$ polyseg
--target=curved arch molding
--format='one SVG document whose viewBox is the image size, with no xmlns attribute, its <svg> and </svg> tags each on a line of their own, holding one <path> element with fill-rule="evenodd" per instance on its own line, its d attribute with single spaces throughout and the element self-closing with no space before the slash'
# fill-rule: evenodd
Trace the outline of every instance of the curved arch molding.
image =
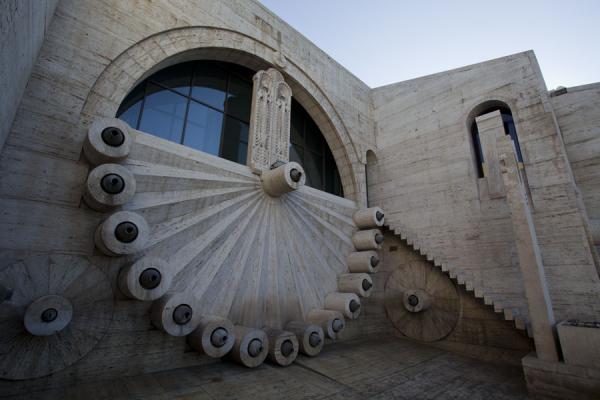
<svg viewBox="0 0 600 400">
<path fill-rule="evenodd" d="M 170 65 L 193 59 L 213 59 L 235 63 L 242 63 L 250 68 L 261 69 L 273 65 L 279 66 L 284 65 L 284 72 L 295 96 L 310 114 L 321 130 L 331 150 L 339 169 L 345 196 L 350 199 L 360 202 L 358 179 L 363 175 L 357 150 L 351 139 L 347 129 L 331 101 L 309 76 L 290 60 L 283 62 L 281 53 L 275 49 L 256 39 L 238 32 L 214 27 L 186 27 L 166 31 L 147 37 L 129 48 L 112 61 L 101 74 L 93 86 L 87 98 L 82 111 L 82 123 L 86 126 L 97 117 L 114 117 L 120 104 L 130 90 L 138 83 L 156 71 Z"/>
</svg>

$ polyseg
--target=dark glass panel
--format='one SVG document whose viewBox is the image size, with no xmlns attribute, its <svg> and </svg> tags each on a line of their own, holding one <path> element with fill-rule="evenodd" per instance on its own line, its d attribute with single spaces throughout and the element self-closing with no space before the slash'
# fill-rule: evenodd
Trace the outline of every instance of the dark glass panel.
<svg viewBox="0 0 600 400">
<path fill-rule="evenodd" d="M 305 151 L 304 164 L 303 166 L 305 170 L 307 177 L 307 183 L 308 185 L 317 189 L 323 189 L 322 168 L 323 170 L 323 160 L 321 156 L 316 154 L 311 151 Z"/>
<path fill-rule="evenodd" d="M 482 166 L 484 161 L 481 143 L 480 143 L 478 130 L 476 122 L 473 122 L 471 129 L 471 133 L 474 147 L 475 151 L 475 155 L 477 167 L 477 172 L 478 178 L 484 178 L 483 170 Z"/>
<path fill-rule="evenodd" d="M 219 155 L 221 132 L 223 116 L 221 113 L 194 101 L 190 101 L 188 115 L 183 144 L 190 147 L 215 155 Z"/>
<path fill-rule="evenodd" d="M 306 144 L 308 148 L 320 154 L 322 154 L 323 149 L 324 139 L 320 131 L 315 123 L 309 118 L 306 123 L 306 130 L 305 134 L 306 136 Z"/>
<path fill-rule="evenodd" d="M 186 96 L 189 96 L 192 73 L 193 63 L 184 63 L 169 67 L 158 72 L 151 76 L 150 80 L 173 90 Z"/>
<path fill-rule="evenodd" d="M 142 101 L 140 100 L 132 105 L 124 112 L 118 117 L 132 127 L 132 128 L 137 129 L 137 125 L 139 117 L 139 113 L 141 108 Z"/>
<path fill-rule="evenodd" d="M 121 104 L 117 113 L 117 117 L 128 123 L 132 128 L 137 129 L 137 126 L 139 118 L 139 114 L 143 100 L 146 84 L 147 83 L 143 82 L 136 87 L 132 92 L 128 94 Z"/>
<path fill-rule="evenodd" d="M 296 162 L 302 165 L 304 164 L 303 155 L 303 148 L 295 144 L 291 144 L 290 147 L 290 161 Z"/>
<path fill-rule="evenodd" d="M 514 143 L 517 156 L 517 160 L 522 163 L 523 159 L 519 142 L 514 122 L 512 115 L 507 113 L 502 113 L 502 117 L 505 133 L 510 136 Z"/>
<path fill-rule="evenodd" d="M 183 127 L 187 102 L 186 98 L 180 95 L 149 83 L 141 119 L 139 129 L 145 132 L 150 133 L 165 139 L 180 143 Z"/>
<path fill-rule="evenodd" d="M 325 177 L 325 191 L 331 193 L 335 193 L 335 176 L 337 172 L 336 165 L 331 152 L 326 152 L 325 159 L 325 169 L 324 173 Z"/>
<path fill-rule="evenodd" d="M 245 122 L 249 122 L 251 109 L 252 85 L 251 83 L 237 77 L 236 75 L 230 74 L 228 96 L 226 112 L 228 114 L 238 118 Z"/>
<path fill-rule="evenodd" d="M 304 119 L 302 118 L 300 113 L 296 112 L 296 108 L 292 106 L 291 120 L 290 135 L 290 139 L 292 143 L 302 144 L 304 135 Z"/>
<path fill-rule="evenodd" d="M 219 68 L 217 63 L 209 62 L 199 62 L 195 71 L 192 92 L 192 97 L 197 100 L 223 111 L 226 97 L 227 75 L 224 69 Z"/>
<path fill-rule="evenodd" d="M 225 120 L 225 125 L 223 131 L 223 144 L 221 153 L 221 157 L 225 158 L 229 160 L 243 164 L 245 164 L 248 139 L 248 124 L 242 122 L 226 115 Z"/>
</svg>

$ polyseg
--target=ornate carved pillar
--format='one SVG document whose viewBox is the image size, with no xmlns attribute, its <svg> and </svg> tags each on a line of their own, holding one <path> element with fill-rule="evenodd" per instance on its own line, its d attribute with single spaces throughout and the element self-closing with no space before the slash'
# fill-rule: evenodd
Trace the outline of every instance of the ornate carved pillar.
<svg viewBox="0 0 600 400">
<path fill-rule="evenodd" d="M 291 112 L 291 99 L 292 91 L 280 72 L 275 69 L 271 68 L 257 72 L 254 77 L 251 119 L 249 135 L 248 163 L 251 168 L 258 173 L 262 172 L 289 161 L 290 122 Z"/>
</svg>

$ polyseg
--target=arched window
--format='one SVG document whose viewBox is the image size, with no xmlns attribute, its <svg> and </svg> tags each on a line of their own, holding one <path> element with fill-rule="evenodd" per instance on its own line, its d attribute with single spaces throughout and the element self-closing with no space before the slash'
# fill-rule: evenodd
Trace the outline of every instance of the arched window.
<svg viewBox="0 0 600 400">
<path fill-rule="evenodd" d="M 238 65 L 223 62 L 202 60 L 183 63 L 166 68 L 154 74 L 135 87 L 120 105 L 117 116 L 135 129 L 242 164 L 246 164 L 254 71 Z M 293 99 L 291 114 L 291 143 L 290 160 L 299 162 L 305 169 L 309 186 L 342 196 L 342 188 L 338 171 L 330 150 L 317 126 L 300 104 Z"/>
<path fill-rule="evenodd" d="M 500 111 L 503 123 L 505 134 L 510 136 L 515 145 L 517 160 L 522 167 L 523 159 L 514 122 L 511 110 L 508 107 L 495 104 L 488 107 L 484 105 L 483 111 L 478 111 L 473 117 L 471 125 L 471 133 L 474 146 L 477 165 L 477 171 L 479 179 L 484 177 L 483 168 L 484 158 L 479 136 L 478 128 L 475 119 L 477 117 L 498 110 Z"/>
</svg>

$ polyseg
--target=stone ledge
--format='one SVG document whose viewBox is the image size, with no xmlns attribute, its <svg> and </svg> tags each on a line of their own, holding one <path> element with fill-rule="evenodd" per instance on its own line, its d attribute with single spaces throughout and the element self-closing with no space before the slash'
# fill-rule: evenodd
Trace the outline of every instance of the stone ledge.
<svg viewBox="0 0 600 400">
<path fill-rule="evenodd" d="M 551 362 L 538 359 L 535 353 L 531 353 L 522 359 L 522 363 L 528 391 L 531 397 L 535 399 L 575 399 L 579 400 L 592 399 L 600 399 L 600 369 L 591 368 L 566 364 L 561 362 Z"/>
</svg>

